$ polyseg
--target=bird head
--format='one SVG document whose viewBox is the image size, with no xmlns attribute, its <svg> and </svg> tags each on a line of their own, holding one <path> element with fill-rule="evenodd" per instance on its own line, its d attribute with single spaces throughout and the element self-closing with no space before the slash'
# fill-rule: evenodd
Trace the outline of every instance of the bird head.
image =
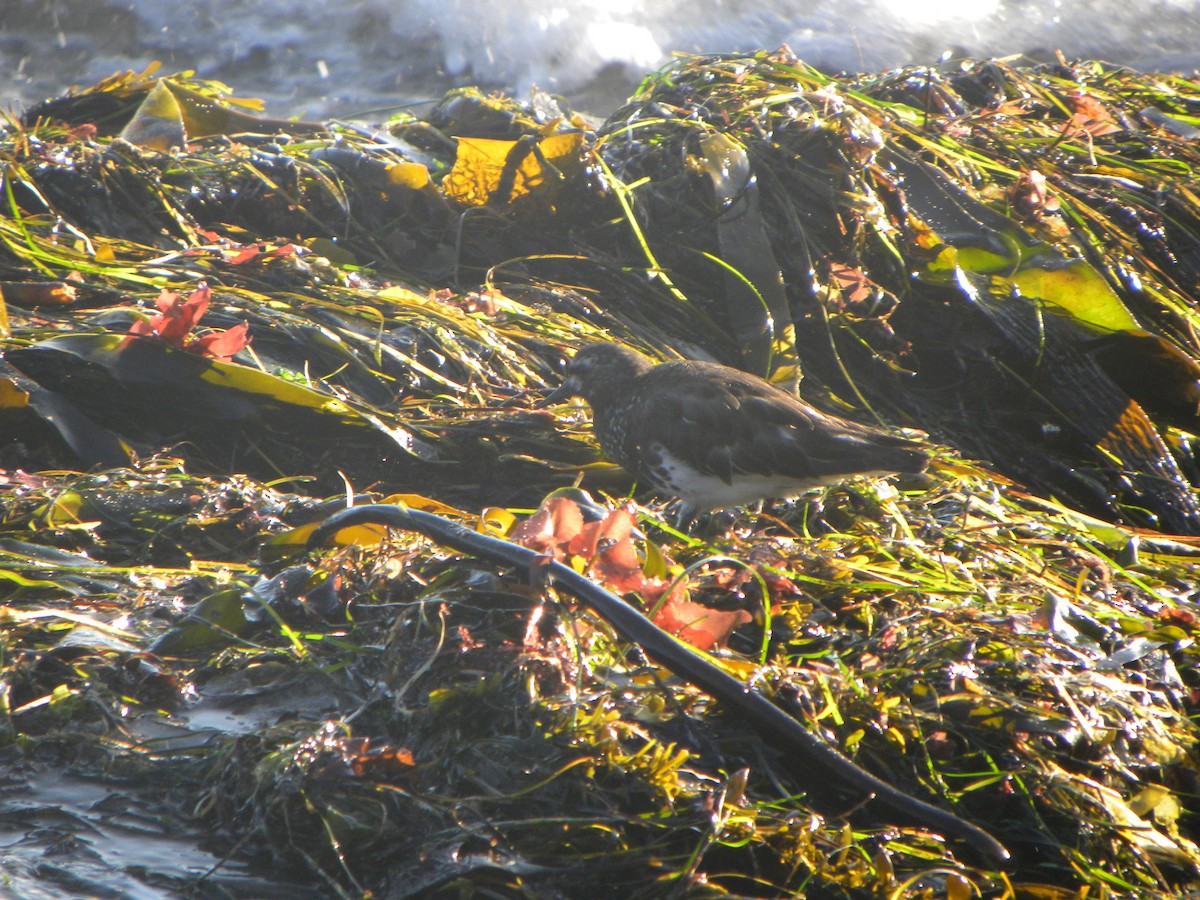
<svg viewBox="0 0 1200 900">
<path fill-rule="evenodd" d="M 568 364 L 565 378 L 562 384 L 537 404 L 537 408 L 543 408 L 576 396 L 581 396 L 592 405 L 596 396 L 601 393 L 619 392 L 624 384 L 653 366 L 653 362 L 635 351 L 613 343 L 604 342 L 586 345 L 578 351 Z"/>
</svg>

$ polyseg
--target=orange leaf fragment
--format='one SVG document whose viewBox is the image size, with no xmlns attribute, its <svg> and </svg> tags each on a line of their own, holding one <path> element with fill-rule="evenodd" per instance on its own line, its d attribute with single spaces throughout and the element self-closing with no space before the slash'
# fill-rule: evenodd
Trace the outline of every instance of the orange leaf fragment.
<svg viewBox="0 0 1200 900">
<path fill-rule="evenodd" d="M 1125 130 L 1116 121 L 1106 106 L 1095 96 L 1079 91 L 1067 94 L 1072 114 L 1069 120 L 1062 124 L 1060 130 L 1069 135 L 1076 135 L 1086 133 L 1096 137 Z"/>
<path fill-rule="evenodd" d="M 632 537 L 635 523 L 633 516 L 626 508 L 611 510 L 604 519 L 584 525 L 583 529 L 568 546 L 568 551 L 573 555 L 592 559 L 591 572 L 605 586 L 617 592 L 642 591 L 648 581 L 642 573 L 642 561 L 634 546 Z"/>
<path fill-rule="evenodd" d="M 739 626 L 752 621 L 752 616 L 743 609 L 719 610 L 706 607 L 673 592 L 653 617 L 655 624 L 689 644 L 703 650 L 724 647 L 730 634 Z"/>
<path fill-rule="evenodd" d="M 245 321 L 222 332 L 214 332 L 195 339 L 186 346 L 188 350 L 217 359 L 228 360 L 246 347 L 250 340 L 248 333 L 249 325 Z"/>
<path fill-rule="evenodd" d="M 512 530 L 511 539 L 517 543 L 542 553 L 548 553 L 561 562 L 568 553 L 568 546 L 583 528 L 583 515 L 577 504 L 564 497 L 552 497 L 547 499 L 531 517 L 518 525 Z"/>
<path fill-rule="evenodd" d="M 254 259 L 262 252 L 260 246 L 252 243 L 241 248 L 228 257 L 228 262 L 232 265 L 241 265 Z"/>
</svg>

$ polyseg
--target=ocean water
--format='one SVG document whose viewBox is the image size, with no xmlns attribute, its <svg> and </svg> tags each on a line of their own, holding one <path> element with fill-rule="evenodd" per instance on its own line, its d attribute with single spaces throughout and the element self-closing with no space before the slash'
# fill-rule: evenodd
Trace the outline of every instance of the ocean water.
<svg viewBox="0 0 1200 900">
<path fill-rule="evenodd" d="M 523 95 L 533 85 L 568 96 L 582 110 L 602 114 L 615 107 L 644 74 L 667 61 L 671 52 L 722 52 L 788 46 L 810 63 L 829 70 L 874 71 L 909 64 L 930 64 L 947 55 L 1052 57 L 1057 50 L 1069 58 L 1099 58 L 1145 70 L 1191 72 L 1200 67 L 1200 0 L 755 0 L 508 0 L 349 0 L 336 4 L 265 0 L 191 0 L 185 5 L 151 0 L 0 0 L 0 109 L 16 110 L 75 85 L 86 85 L 113 72 L 161 61 L 166 70 L 190 69 L 233 86 L 240 95 L 264 97 L 270 113 L 315 118 L 363 115 L 438 97 L 448 87 L 471 82 Z"/>
</svg>

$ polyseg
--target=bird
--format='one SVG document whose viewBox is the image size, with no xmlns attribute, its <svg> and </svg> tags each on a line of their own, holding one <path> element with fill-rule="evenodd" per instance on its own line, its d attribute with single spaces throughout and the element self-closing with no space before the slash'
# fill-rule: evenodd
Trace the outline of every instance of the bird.
<svg viewBox="0 0 1200 900">
<path fill-rule="evenodd" d="M 545 406 L 579 395 L 591 406 L 593 432 L 604 454 L 636 477 L 639 483 L 681 499 L 680 523 L 698 513 L 743 506 L 769 499 L 790 499 L 817 487 L 839 483 L 853 477 L 923 472 L 930 456 L 916 441 L 820 411 L 790 393 L 751 373 L 709 361 L 685 360 L 657 363 L 627 347 L 606 341 L 584 345 L 568 363 L 563 384 L 538 405 Z"/>
</svg>

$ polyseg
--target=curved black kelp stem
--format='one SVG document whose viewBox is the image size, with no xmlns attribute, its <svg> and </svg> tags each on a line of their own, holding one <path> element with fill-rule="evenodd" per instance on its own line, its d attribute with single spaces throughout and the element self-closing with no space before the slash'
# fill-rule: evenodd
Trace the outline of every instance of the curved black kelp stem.
<svg viewBox="0 0 1200 900">
<path fill-rule="evenodd" d="M 570 592 L 604 619 L 625 639 L 638 644 L 645 652 L 676 675 L 703 689 L 780 750 L 791 752 L 786 758 L 798 777 L 811 785 L 820 785 L 822 777 L 831 777 L 868 795 L 868 799 L 900 814 L 905 820 L 929 826 L 945 835 L 961 838 L 993 864 L 1000 864 L 1010 856 L 1006 848 L 987 832 L 957 816 L 900 791 L 861 768 L 807 731 L 800 723 L 770 701 L 699 656 L 655 624 L 628 603 L 562 563 L 550 561 L 534 550 L 471 530 L 439 516 L 398 505 L 379 504 L 350 508 L 331 516 L 311 534 L 309 547 L 322 545 L 339 530 L 355 525 L 376 524 L 418 532 L 438 543 L 497 564 L 518 567 Z"/>
</svg>

